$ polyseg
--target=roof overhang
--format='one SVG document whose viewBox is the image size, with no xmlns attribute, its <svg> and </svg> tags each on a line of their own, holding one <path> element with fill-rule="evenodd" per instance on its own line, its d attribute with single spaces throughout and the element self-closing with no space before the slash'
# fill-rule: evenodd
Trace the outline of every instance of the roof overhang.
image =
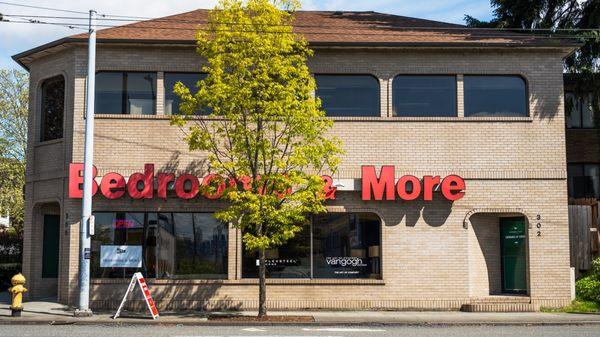
<svg viewBox="0 0 600 337">
<path fill-rule="evenodd" d="M 565 43 L 563 39 L 560 43 L 550 43 L 542 44 L 524 43 L 520 44 L 514 43 L 464 42 L 460 43 L 442 42 L 314 42 L 308 44 L 315 49 L 327 48 L 378 48 L 395 49 L 399 48 L 432 49 L 514 49 L 541 50 L 561 50 L 565 57 L 576 51 L 584 43 L 574 42 Z M 88 38 L 65 37 L 39 46 L 11 56 L 17 63 L 27 70 L 29 70 L 28 65 L 32 60 L 61 51 L 68 48 L 73 45 L 87 44 Z M 169 40 L 147 39 L 103 39 L 99 38 L 96 43 L 106 45 L 152 45 L 194 47 L 197 43 L 192 40 Z"/>
</svg>

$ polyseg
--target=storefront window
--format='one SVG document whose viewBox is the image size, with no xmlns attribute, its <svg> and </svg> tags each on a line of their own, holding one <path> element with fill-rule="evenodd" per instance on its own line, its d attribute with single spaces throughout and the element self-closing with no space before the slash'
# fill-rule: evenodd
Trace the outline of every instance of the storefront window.
<svg viewBox="0 0 600 337">
<path fill-rule="evenodd" d="M 315 78 L 317 87 L 316 94 L 321 100 L 323 109 L 329 117 L 347 116 L 356 117 L 360 116 L 373 117 L 380 117 L 380 91 L 378 79 L 369 75 L 315 75 Z"/>
<path fill-rule="evenodd" d="M 381 278 L 381 222 L 378 216 L 372 213 L 331 213 L 313 217 L 312 221 L 294 238 L 282 246 L 266 251 L 267 277 L 274 278 L 371 278 L 376 279 Z M 258 277 L 258 253 L 244 251 L 243 267 L 243 277 L 254 278 Z"/>
<path fill-rule="evenodd" d="M 95 105 L 95 114 L 121 114 L 144 115 L 152 115 L 156 113 L 156 73 L 146 72 L 98 72 L 96 76 Z"/>
<path fill-rule="evenodd" d="M 315 217 L 313 224 L 313 257 L 314 269 L 313 274 L 315 278 L 380 278 L 380 221 L 376 215 L 368 213 L 331 213 Z"/>
<path fill-rule="evenodd" d="M 268 278 L 310 278 L 310 224 L 303 227 L 301 232 L 297 233 L 295 237 L 282 246 L 270 249 L 265 252 L 266 258 L 266 273 Z M 254 278 L 258 277 L 258 252 L 254 251 L 246 251 L 244 248 L 244 256 L 242 264 L 244 278 Z"/>
<path fill-rule="evenodd" d="M 526 86 L 524 79 L 519 76 L 478 76 L 464 75 L 464 97 L 465 117 L 508 117 L 519 116 L 523 117 L 528 115 L 528 102 Z"/>
<path fill-rule="evenodd" d="M 167 115 L 175 115 L 182 114 L 179 108 L 181 101 L 178 95 L 173 92 L 173 88 L 177 82 L 182 82 L 182 84 L 189 88 L 191 93 L 194 94 L 198 91 L 196 85 L 202 79 L 206 78 L 207 74 L 201 73 L 165 73 L 164 78 L 164 89 L 165 93 L 164 108 L 164 113 Z M 202 109 L 195 114 L 200 115 L 207 115 L 210 111 L 207 109 Z"/>
<path fill-rule="evenodd" d="M 148 278 L 194 278 L 198 279 L 221 278 L 227 278 L 227 226 L 215 219 L 211 213 L 138 213 L 98 212 L 94 214 L 96 218 L 96 232 L 92 240 L 92 277 L 99 278 L 110 278 L 129 277 L 136 271 L 140 271 Z M 103 246 L 141 246 L 142 268 L 102 267 L 100 261 L 100 254 Z"/>
<path fill-rule="evenodd" d="M 397 117 L 420 117 L 443 116 L 453 117 L 457 116 L 456 92 L 456 76 L 418 75 L 399 75 L 394 78 L 392 86 L 393 108 L 393 115 Z"/>
</svg>

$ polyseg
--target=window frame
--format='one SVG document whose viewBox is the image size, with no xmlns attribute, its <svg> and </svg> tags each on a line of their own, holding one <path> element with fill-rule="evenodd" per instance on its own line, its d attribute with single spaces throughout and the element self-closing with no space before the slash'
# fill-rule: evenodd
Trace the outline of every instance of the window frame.
<svg viewBox="0 0 600 337">
<path fill-rule="evenodd" d="M 138 268 L 122 268 L 125 275 L 125 270 L 138 269 L 145 272 L 147 267 L 145 259 L 147 246 L 146 239 L 150 214 L 156 214 L 158 219 L 158 214 L 169 214 L 169 222 L 172 227 L 172 233 L 176 241 L 177 232 L 176 225 L 173 213 L 181 213 L 190 214 L 192 218 L 192 223 L 195 228 L 194 214 L 210 214 L 214 215 L 217 211 L 208 211 L 204 210 L 198 211 L 178 211 L 160 210 L 162 211 L 144 209 L 140 210 L 124 211 L 119 208 L 116 210 L 95 210 L 92 214 L 103 213 L 110 213 L 119 214 L 117 213 L 132 214 L 139 213 L 143 214 L 144 220 L 142 231 L 143 235 L 142 250 L 142 267 Z M 235 239 L 229 236 L 229 231 L 230 225 L 227 223 L 223 223 L 226 229 L 224 233 L 228 236 L 225 251 L 227 257 L 223 277 L 215 278 L 192 278 L 179 276 L 167 278 L 161 277 L 155 277 L 148 275 L 143 275 L 148 279 L 161 282 L 172 282 L 191 281 L 196 280 L 222 282 L 229 279 L 230 273 L 229 274 L 230 254 L 229 250 L 230 240 Z M 127 277 L 114 278 L 112 277 L 93 277 L 91 274 L 89 279 L 94 281 L 101 280 L 115 280 L 126 279 Z M 92 262 L 94 252 L 92 248 L 92 254 L 90 262 Z M 177 252 L 174 250 L 175 258 L 177 257 Z M 95 239 L 92 236 L 92 242 Z M 158 221 L 156 226 L 159 226 Z M 113 243 L 108 245 L 115 245 Z"/>
<path fill-rule="evenodd" d="M 450 74 L 446 73 L 397 73 L 392 77 L 389 92 L 390 109 L 389 113 L 391 118 L 397 119 L 408 118 L 459 118 L 458 104 L 459 100 L 458 87 L 458 80 L 459 74 L 457 73 Z M 436 116 L 432 115 L 424 116 L 398 116 L 394 115 L 394 101 L 396 96 L 394 93 L 394 83 L 396 79 L 401 76 L 428 77 L 454 77 L 454 104 L 455 114 L 451 116 Z"/>
<path fill-rule="evenodd" d="M 193 74 L 204 75 L 208 76 L 208 73 L 204 72 L 188 71 L 162 71 L 163 75 L 163 114 L 166 116 L 181 116 L 186 115 L 182 113 L 176 114 L 172 114 L 174 113 L 168 114 L 166 113 L 167 101 L 167 96 L 170 92 L 167 92 L 166 81 L 167 83 L 166 78 L 167 74 Z M 210 114 L 195 114 L 192 116 L 207 116 Z M 172 90 L 171 93 L 172 95 Z"/>
<path fill-rule="evenodd" d="M 377 90 L 377 101 L 378 99 L 377 108 L 377 113 L 372 116 L 328 116 L 326 110 L 321 105 L 321 109 L 325 112 L 325 116 L 328 118 L 372 118 L 382 118 L 382 108 L 381 106 L 382 102 L 381 87 L 381 82 L 379 77 L 374 74 L 370 73 L 346 73 L 324 72 L 316 72 L 311 74 L 315 82 L 315 89 L 314 94 L 315 98 L 320 98 L 317 94 L 318 87 L 317 86 L 317 76 L 338 76 L 342 77 L 359 76 L 367 76 L 373 78 L 376 82 L 378 87 Z"/>
<path fill-rule="evenodd" d="M 349 277 L 345 278 L 319 277 L 315 277 L 314 272 L 314 237 L 314 224 L 315 214 L 306 218 L 309 223 L 307 228 L 309 232 L 310 249 L 309 254 L 310 259 L 309 268 L 309 273 L 310 277 L 302 278 L 271 278 L 267 277 L 267 280 L 272 280 L 315 281 L 332 280 L 344 282 L 348 281 L 375 280 L 380 281 L 384 279 L 383 258 L 383 219 L 379 212 L 372 210 L 361 210 L 338 212 L 334 211 L 321 214 L 321 215 L 336 214 L 346 215 L 353 214 L 357 215 L 362 214 L 369 214 L 378 218 L 379 233 L 378 237 L 379 241 L 379 277 L 375 279 L 367 277 Z M 239 267 L 241 271 L 240 275 L 240 279 L 245 280 L 256 280 L 258 277 L 244 277 L 243 258 L 244 249 L 243 242 L 240 242 L 239 247 L 242 253 L 242 259 L 239 260 Z"/>
<path fill-rule="evenodd" d="M 131 71 L 127 70 L 98 70 L 95 72 L 95 76 L 101 73 L 119 73 L 123 74 L 128 73 L 151 73 L 155 75 L 154 82 L 154 94 L 152 107 L 153 113 L 151 114 L 142 114 L 138 116 L 154 116 L 158 115 L 158 110 L 157 106 L 158 102 L 158 75 L 159 71 L 153 71 L 135 70 Z M 100 115 L 123 116 L 133 116 L 136 114 L 126 113 L 122 112 L 127 110 L 125 97 L 126 97 L 127 90 L 122 90 L 122 94 L 121 95 L 122 99 L 121 106 L 121 113 L 112 113 L 98 112 L 96 108 L 94 108 L 94 115 Z M 96 94 L 98 89 L 96 85 L 94 94 L 95 106 L 97 103 Z"/>
<path fill-rule="evenodd" d="M 525 75 L 518 73 L 495 74 L 475 73 L 463 73 L 463 88 L 462 92 L 463 104 L 463 118 L 467 119 L 484 118 L 490 118 L 494 119 L 499 118 L 531 118 L 530 103 L 531 103 L 530 90 L 529 88 L 530 84 L 528 79 Z M 467 108 L 466 105 L 466 92 L 465 79 L 468 77 L 517 77 L 523 80 L 524 84 L 525 94 L 525 110 L 526 114 L 518 116 L 467 116 L 466 113 Z"/>
<path fill-rule="evenodd" d="M 36 90 L 39 94 L 39 101 L 36 105 L 39 110 L 39 122 L 35 124 L 37 124 L 39 128 L 39 133 L 37 138 L 36 136 L 36 143 L 40 144 L 44 144 L 61 141 L 65 138 L 65 114 L 67 98 L 67 85 L 66 76 L 61 73 L 59 74 L 53 75 L 42 79 L 38 82 L 39 84 L 38 90 Z M 62 78 L 63 82 L 63 107 L 62 111 L 61 132 L 61 137 L 50 139 L 45 139 L 44 135 L 46 129 L 45 127 L 46 115 L 44 112 L 43 106 L 45 98 L 44 91 L 44 84 L 48 81 L 52 80 Z"/>
<path fill-rule="evenodd" d="M 593 126 L 584 126 L 584 117 L 583 113 L 584 105 L 585 101 L 588 100 L 593 99 L 593 92 L 587 92 L 586 95 L 588 97 L 584 98 L 577 95 L 574 90 L 563 90 L 563 99 L 565 111 L 565 125 L 566 129 L 576 129 L 591 130 L 597 128 L 596 119 L 595 113 L 593 109 L 589 111 L 591 115 L 592 113 Z M 576 100 L 576 106 L 578 107 L 579 117 L 580 126 L 568 126 L 567 115 L 567 98 L 566 100 L 568 94 L 572 95 L 573 99 Z"/>
<path fill-rule="evenodd" d="M 594 166 L 598 167 L 599 172 L 597 178 L 599 182 L 600 180 L 600 162 L 568 162 L 567 165 L 567 182 L 568 186 L 567 190 L 568 198 L 577 199 L 588 199 L 588 197 L 575 197 L 570 195 L 571 189 L 575 187 L 571 184 L 570 180 L 569 171 L 569 167 L 575 166 L 579 169 L 584 173 L 581 177 L 593 177 L 591 176 L 587 176 L 585 175 L 586 169 L 586 167 L 590 166 Z M 600 189 L 598 193 L 600 197 Z M 598 199 L 594 195 L 593 198 Z"/>
</svg>

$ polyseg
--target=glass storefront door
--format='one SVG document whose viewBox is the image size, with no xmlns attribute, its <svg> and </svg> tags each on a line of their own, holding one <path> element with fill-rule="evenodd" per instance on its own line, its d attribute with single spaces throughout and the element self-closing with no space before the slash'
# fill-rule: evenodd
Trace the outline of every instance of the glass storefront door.
<svg viewBox="0 0 600 337">
<path fill-rule="evenodd" d="M 500 218 L 501 259 L 502 267 L 502 291 L 505 293 L 512 293 L 523 294 L 527 292 L 527 279 L 526 236 L 525 219 L 522 217 L 515 217 L 513 218 Z"/>
</svg>

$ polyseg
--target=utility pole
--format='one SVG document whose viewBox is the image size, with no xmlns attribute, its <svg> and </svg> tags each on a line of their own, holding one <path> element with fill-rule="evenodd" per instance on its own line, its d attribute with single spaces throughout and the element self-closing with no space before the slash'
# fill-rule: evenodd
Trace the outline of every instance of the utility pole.
<svg viewBox="0 0 600 337">
<path fill-rule="evenodd" d="M 84 167 L 83 192 L 82 213 L 80 224 L 79 288 L 79 303 L 78 308 L 75 312 L 75 317 L 87 317 L 92 316 L 92 312 L 89 307 L 90 260 L 91 256 L 91 236 L 93 232 L 94 221 L 92 215 L 92 193 L 93 171 L 94 126 L 95 102 L 95 68 L 96 46 L 96 11 L 90 9 L 89 14 L 89 28 L 88 59 L 85 124 Z"/>
</svg>

